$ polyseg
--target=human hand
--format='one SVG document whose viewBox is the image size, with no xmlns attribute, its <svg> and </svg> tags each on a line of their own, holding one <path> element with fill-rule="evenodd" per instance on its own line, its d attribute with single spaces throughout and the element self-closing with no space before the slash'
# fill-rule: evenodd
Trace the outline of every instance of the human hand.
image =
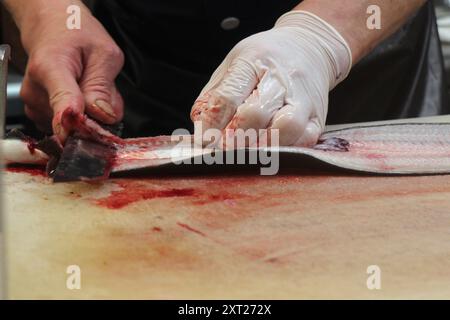
<svg viewBox="0 0 450 320">
<path fill-rule="evenodd" d="M 325 126 L 328 106 L 328 94 L 338 83 L 346 78 L 352 66 L 352 57 L 350 49 L 342 36 L 330 25 L 315 15 L 304 11 L 292 11 L 282 16 L 271 30 L 254 35 L 240 42 L 229 54 L 213 75 L 192 108 L 191 117 L 192 121 L 201 121 L 203 129 L 215 128 L 220 130 L 253 129 L 279 129 L 280 145 L 290 145 L 309 146 L 316 143 Z"/>
<path fill-rule="evenodd" d="M 69 30 L 66 26 L 66 6 L 63 1 L 58 0 L 58 5 L 43 8 L 26 21 L 24 18 L 20 26 L 23 44 L 29 55 L 29 59 L 24 80 L 21 91 L 21 95 L 26 105 L 25 111 L 27 116 L 37 124 L 38 128 L 48 132 L 52 130 L 61 142 L 65 141 L 70 129 L 63 126 L 61 117 L 66 109 L 71 108 L 73 112 L 86 113 L 93 118 L 105 124 L 112 124 L 120 121 L 123 115 L 123 102 L 114 82 L 124 63 L 124 55 L 103 27 L 80 2 L 82 22 L 81 30 Z"/>
</svg>

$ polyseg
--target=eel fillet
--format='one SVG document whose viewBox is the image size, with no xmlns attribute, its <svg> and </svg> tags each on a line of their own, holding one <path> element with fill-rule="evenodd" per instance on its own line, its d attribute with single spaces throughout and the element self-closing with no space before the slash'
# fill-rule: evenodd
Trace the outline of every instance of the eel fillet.
<svg viewBox="0 0 450 320">
<path fill-rule="evenodd" d="M 412 123 L 354 127 L 340 130 L 325 132 L 315 146 L 310 148 L 292 146 L 286 147 L 249 148 L 253 151 L 267 151 L 299 155 L 298 166 L 302 165 L 301 157 L 308 157 L 341 168 L 360 172 L 384 174 L 450 174 L 450 124 Z M 198 148 L 193 149 L 192 136 L 181 136 L 183 143 L 171 136 L 165 136 L 144 138 L 122 139 L 105 131 L 101 131 L 94 136 L 93 140 L 99 140 L 115 148 L 114 157 L 112 161 L 112 172 L 123 172 L 160 166 L 198 157 L 221 151 L 216 149 Z M 57 158 L 57 148 L 49 148 L 49 143 L 33 143 L 33 148 L 27 147 L 30 152 L 37 150 L 45 151 L 52 150 L 51 158 Z M 90 136 L 87 126 L 96 132 L 96 127 L 89 124 L 85 119 L 81 119 L 81 126 L 85 125 L 82 136 Z M 21 156 L 15 162 L 12 154 L 6 157 L 9 163 L 14 162 L 22 163 L 25 158 L 28 164 L 30 159 L 25 157 L 21 151 Z M 45 156 L 38 152 L 38 159 L 41 164 L 45 160 Z"/>
<path fill-rule="evenodd" d="M 384 174 L 443 174 L 450 173 L 450 124 L 439 124 L 422 123 L 418 124 L 397 124 L 357 127 L 325 132 L 321 137 L 317 145 L 312 148 L 296 147 L 274 147 L 262 148 L 266 151 L 294 154 L 310 157 L 337 167 L 354 171 Z M 197 149 L 193 152 L 189 143 L 183 144 L 172 140 L 170 136 L 160 136 L 162 137 L 127 139 L 123 139 L 124 143 L 117 145 L 116 157 L 112 172 L 119 172 L 169 164 L 175 160 L 179 161 L 212 153 L 212 149 Z"/>
</svg>

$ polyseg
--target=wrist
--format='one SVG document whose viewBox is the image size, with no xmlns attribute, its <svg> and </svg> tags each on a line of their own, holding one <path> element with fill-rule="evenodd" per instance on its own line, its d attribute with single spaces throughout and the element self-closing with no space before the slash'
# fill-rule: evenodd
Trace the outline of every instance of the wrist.
<svg viewBox="0 0 450 320">
<path fill-rule="evenodd" d="M 90 14 L 89 9 L 86 8 L 80 0 L 6 0 L 6 4 L 9 10 L 12 14 L 15 22 L 21 32 L 22 41 L 25 48 L 28 52 L 34 40 L 34 39 L 39 37 L 39 33 L 47 29 L 49 25 L 56 30 L 64 30 L 66 27 L 66 22 L 68 17 L 67 8 L 71 5 L 76 5 L 80 6 L 82 12 L 82 16 L 87 13 Z"/>
<path fill-rule="evenodd" d="M 329 68 L 330 90 L 347 77 L 352 67 L 352 52 L 347 42 L 341 34 L 331 25 L 316 15 L 306 11 L 295 10 L 285 14 L 279 18 L 275 25 L 275 28 L 291 28 L 299 35 L 299 39 L 308 40 L 310 46 L 314 46 L 318 49 L 317 53 L 320 53 Z"/>
</svg>

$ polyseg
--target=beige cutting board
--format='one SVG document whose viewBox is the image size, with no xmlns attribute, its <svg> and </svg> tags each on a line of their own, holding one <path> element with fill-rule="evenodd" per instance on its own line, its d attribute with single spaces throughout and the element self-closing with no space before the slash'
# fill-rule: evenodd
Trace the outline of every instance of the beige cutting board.
<svg viewBox="0 0 450 320">
<path fill-rule="evenodd" d="M 8 298 L 209 298 L 428 298 L 450 298 L 450 176 L 400 177 L 373 177 L 323 173 L 294 173 L 273 177 L 250 176 L 166 177 L 119 180 L 96 183 L 53 184 L 37 172 L 6 172 L 3 178 L 5 195 L 4 210 L 6 233 Z M 69 290 L 66 285 L 67 266 L 78 265 L 81 271 L 81 290 Z M 381 290 L 367 289 L 367 267 L 376 264 L 381 270 Z"/>
</svg>

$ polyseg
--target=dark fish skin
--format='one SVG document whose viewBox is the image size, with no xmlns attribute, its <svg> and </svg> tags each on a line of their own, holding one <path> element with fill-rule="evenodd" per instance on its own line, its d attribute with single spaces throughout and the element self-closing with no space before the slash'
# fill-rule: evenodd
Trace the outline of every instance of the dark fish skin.
<svg viewBox="0 0 450 320">
<path fill-rule="evenodd" d="M 104 145 L 90 140 L 80 139 L 73 136 L 70 136 L 67 140 L 64 150 L 55 169 L 51 171 L 49 175 L 52 177 L 54 182 L 65 182 L 83 180 L 103 180 L 108 178 L 113 164 L 116 150 L 111 146 Z"/>
<path fill-rule="evenodd" d="M 333 138 L 321 139 L 319 140 L 317 144 L 312 149 L 326 151 L 347 152 L 349 151 L 350 143 L 346 140 L 341 138 L 331 137 Z"/>
</svg>

